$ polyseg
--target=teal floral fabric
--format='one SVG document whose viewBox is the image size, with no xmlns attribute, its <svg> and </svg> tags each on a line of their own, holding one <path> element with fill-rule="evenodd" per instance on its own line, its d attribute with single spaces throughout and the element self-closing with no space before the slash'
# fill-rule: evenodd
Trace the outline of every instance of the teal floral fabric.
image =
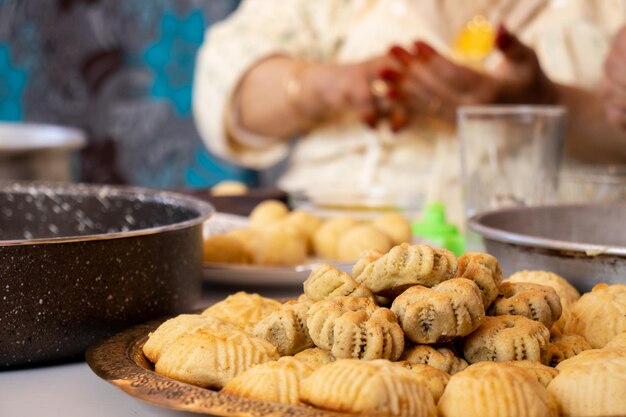
<svg viewBox="0 0 626 417">
<path fill-rule="evenodd" d="M 234 166 L 210 154 L 198 136 L 191 114 L 192 90 L 196 53 L 203 41 L 206 28 L 229 15 L 238 6 L 239 0 L 0 0 L 0 120 L 40 122 L 76 126 L 85 130 L 89 144 L 82 152 L 80 180 L 101 183 L 120 183 L 167 188 L 211 186 L 224 179 L 235 179 L 254 184 L 256 180 L 255 172 Z"/>
</svg>

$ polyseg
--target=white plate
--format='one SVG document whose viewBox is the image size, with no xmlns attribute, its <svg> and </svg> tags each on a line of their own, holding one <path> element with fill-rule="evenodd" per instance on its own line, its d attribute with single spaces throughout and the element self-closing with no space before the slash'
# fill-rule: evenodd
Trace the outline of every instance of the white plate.
<svg viewBox="0 0 626 417">
<path fill-rule="evenodd" d="M 313 269 L 322 263 L 328 263 L 345 272 L 350 272 L 354 263 L 345 263 L 313 258 L 303 264 L 291 266 L 272 266 L 239 264 L 205 263 L 203 269 L 203 278 L 205 282 L 231 285 L 276 287 L 299 286 L 307 279 Z M 221 234 L 237 228 L 243 228 L 249 225 L 248 218 L 246 217 L 222 213 L 217 213 L 204 224 L 204 233 L 205 237 L 217 234 Z"/>
</svg>

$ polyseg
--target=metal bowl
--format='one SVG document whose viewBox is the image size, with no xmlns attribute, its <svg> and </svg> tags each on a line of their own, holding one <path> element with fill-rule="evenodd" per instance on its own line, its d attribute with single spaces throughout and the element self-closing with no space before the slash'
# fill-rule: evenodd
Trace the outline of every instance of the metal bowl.
<svg viewBox="0 0 626 417">
<path fill-rule="evenodd" d="M 83 132 L 78 129 L 51 125 L 27 123 L 10 123 L 2 122 L 0 126 L 0 179 L 9 180 L 34 180 L 67 181 L 72 179 L 72 154 L 85 145 L 85 138 Z"/>
<path fill-rule="evenodd" d="M 487 251 L 498 259 L 506 276 L 523 269 L 544 270 L 554 272 L 566 278 L 580 291 L 588 291 L 597 283 L 626 283 L 626 234 L 623 229 L 626 224 L 626 203 L 602 204 L 565 205 L 500 209 L 475 216 L 469 220 L 469 227 L 482 236 Z"/>
<path fill-rule="evenodd" d="M 73 184 L 0 183 L 0 367 L 72 357 L 82 354 L 91 343 L 132 325 L 163 316 L 180 313 L 194 308 L 200 296 L 202 267 L 202 224 L 213 211 L 211 204 L 189 197 L 144 189 Z"/>
</svg>

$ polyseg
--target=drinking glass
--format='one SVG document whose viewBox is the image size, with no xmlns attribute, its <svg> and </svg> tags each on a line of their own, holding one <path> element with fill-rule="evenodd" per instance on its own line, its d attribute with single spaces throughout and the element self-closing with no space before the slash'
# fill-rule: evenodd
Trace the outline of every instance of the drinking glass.
<svg viewBox="0 0 626 417">
<path fill-rule="evenodd" d="M 550 204 L 558 201 L 558 175 L 562 152 L 566 110 L 559 106 L 469 106 L 458 109 L 458 131 L 460 143 L 463 190 L 466 219 L 482 212 L 510 206 L 528 206 Z"/>
</svg>

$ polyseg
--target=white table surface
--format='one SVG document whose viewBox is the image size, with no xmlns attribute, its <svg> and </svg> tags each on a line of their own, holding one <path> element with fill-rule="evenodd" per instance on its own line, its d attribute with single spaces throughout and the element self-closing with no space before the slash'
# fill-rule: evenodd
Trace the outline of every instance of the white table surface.
<svg viewBox="0 0 626 417">
<path fill-rule="evenodd" d="M 198 416 L 198 414 L 170 410 L 146 403 L 132 397 L 100 378 L 92 372 L 85 362 L 73 363 L 23 369 L 0 371 L 0 417 L 109 417 L 136 416 L 140 417 L 155 416 Z M 223 298 L 243 288 L 225 288 L 208 288 L 200 305 L 201 308 Z M 251 292 L 257 292 L 265 296 L 280 298 L 290 297 L 302 291 L 298 288 L 284 289 L 247 289 Z"/>
</svg>

